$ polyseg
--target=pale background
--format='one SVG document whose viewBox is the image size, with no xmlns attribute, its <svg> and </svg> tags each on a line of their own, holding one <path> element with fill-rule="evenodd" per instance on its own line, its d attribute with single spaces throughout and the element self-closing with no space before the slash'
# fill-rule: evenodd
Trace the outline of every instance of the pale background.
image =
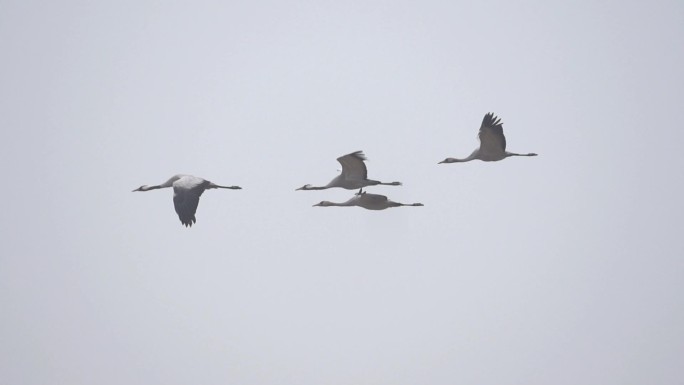
<svg viewBox="0 0 684 385">
<path fill-rule="evenodd" d="M 683 173 L 684 4 L 680 1 L 185 1 L 1 1 L 0 6 L 0 110 L 3 219 L 0 223 L 0 384 L 263 384 L 267 385 L 450 384 L 681 384 L 684 378 L 684 197 Z M 320 200 L 345 201 L 353 191 L 293 191 L 304 183 L 325 184 L 338 173 L 337 156 L 364 149 L 371 179 L 403 181 L 404 186 L 369 188 L 399 201 L 426 204 L 377 212 L 354 208 L 311 208 Z M 184 229 L 173 210 L 171 190 L 131 193 L 139 185 L 161 183 L 175 173 L 189 173 L 222 184 L 243 186 L 243 191 L 208 191 L 201 199 L 194 228 Z M 515 158 L 496 163 L 436 164 L 447 156 L 466 157 L 477 145 L 476 134 L 484 113 L 491 111 L 502 117 L 510 151 L 540 153 L 538 158 Z"/>
</svg>

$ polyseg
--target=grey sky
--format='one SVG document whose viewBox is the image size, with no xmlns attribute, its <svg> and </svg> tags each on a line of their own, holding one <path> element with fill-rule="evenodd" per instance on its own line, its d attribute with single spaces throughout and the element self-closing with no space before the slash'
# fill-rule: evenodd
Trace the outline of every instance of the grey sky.
<svg viewBox="0 0 684 385">
<path fill-rule="evenodd" d="M 57 2 L 1 1 L 0 6 L 0 159 L 3 171 L 4 220 L 0 224 L 0 383 L 15 384 L 528 384 L 676 384 L 684 377 L 684 288 L 681 120 L 684 56 L 684 5 L 679 1 L 631 2 L 605 1 L 237 2 Z M 366 153 L 371 178 L 402 181 L 405 186 L 368 189 L 402 202 L 423 202 L 426 206 L 372 212 L 356 208 L 311 208 L 320 200 L 343 201 L 353 193 L 345 190 L 293 191 L 305 183 L 325 184 L 337 174 L 336 157 L 359 149 Z M 208 191 L 201 199 L 194 228 L 184 229 L 173 210 L 171 190 L 130 193 L 141 184 L 159 184 L 175 173 L 191 173 L 219 184 L 242 185 L 243 191 Z M 447 156 L 467 156 L 477 145 L 477 128 L 489 110 L 502 117 L 510 151 L 540 153 L 538 158 L 514 158 L 495 163 L 436 164 Z"/>
</svg>

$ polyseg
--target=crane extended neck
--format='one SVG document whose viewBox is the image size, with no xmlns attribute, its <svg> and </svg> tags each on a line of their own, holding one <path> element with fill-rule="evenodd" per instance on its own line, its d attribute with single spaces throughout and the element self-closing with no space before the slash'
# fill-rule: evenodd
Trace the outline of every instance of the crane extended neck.
<svg viewBox="0 0 684 385">
<path fill-rule="evenodd" d="M 295 191 L 302 190 L 323 190 L 329 188 L 328 186 L 312 186 L 308 184 L 307 184 L 295 190 Z"/>
</svg>

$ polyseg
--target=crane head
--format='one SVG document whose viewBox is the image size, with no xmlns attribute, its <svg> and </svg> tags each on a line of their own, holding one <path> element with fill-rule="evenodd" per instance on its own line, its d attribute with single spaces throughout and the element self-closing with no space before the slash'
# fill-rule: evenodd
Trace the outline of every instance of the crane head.
<svg viewBox="0 0 684 385">
<path fill-rule="evenodd" d="M 446 159 L 438 163 L 438 164 L 447 163 L 453 163 L 458 162 L 461 160 L 454 158 L 446 158 Z"/>
<path fill-rule="evenodd" d="M 311 186 L 310 184 L 307 184 L 301 187 L 296 189 L 295 191 L 302 190 L 309 190 Z"/>
<path fill-rule="evenodd" d="M 322 201 L 317 204 L 315 204 L 311 207 L 327 207 L 335 205 L 332 202 L 328 201 Z"/>
</svg>

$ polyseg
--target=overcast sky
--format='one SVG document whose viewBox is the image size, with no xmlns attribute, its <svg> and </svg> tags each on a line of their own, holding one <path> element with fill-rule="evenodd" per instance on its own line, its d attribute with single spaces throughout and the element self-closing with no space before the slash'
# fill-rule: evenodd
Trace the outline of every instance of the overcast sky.
<svg viewBox="0 0 684 385">
<path fill-rule="evenodd" d="M 191 1 L 0 1 L 0 110 L 3 219 L 0 223 L 0 384 L 112 384 L 404 385 L 501 384 L 540 385 L 679 384 L 684 376 L 684 197 L 683 172 L 684 4 L 680 1 Z M 354 193 L 346 190 L 294 191 L 304 184 L 324 185 L 338 173 L 337 157 L 360 149 L 367 153 L 370 178 L 404 183 L 367 189 L 399 201 L 426 204 L 374 212 L 358 208 L 310 207 L 321 200 L 344 201 Z M 207 191 L 201 199 L 195 227 L 183 228 L 173 208 L 172 191 L 130 192 L 142 184 L 160 184 L 179 172 L 244 189 Z M 515 158 L 493 163 L 436 164 L 447 157 L 465 157 L 478 145 L 477 132 L 485 112 L 501 116 L 510 151 L 539 153 L 537 158 Z"/>
</svg>

